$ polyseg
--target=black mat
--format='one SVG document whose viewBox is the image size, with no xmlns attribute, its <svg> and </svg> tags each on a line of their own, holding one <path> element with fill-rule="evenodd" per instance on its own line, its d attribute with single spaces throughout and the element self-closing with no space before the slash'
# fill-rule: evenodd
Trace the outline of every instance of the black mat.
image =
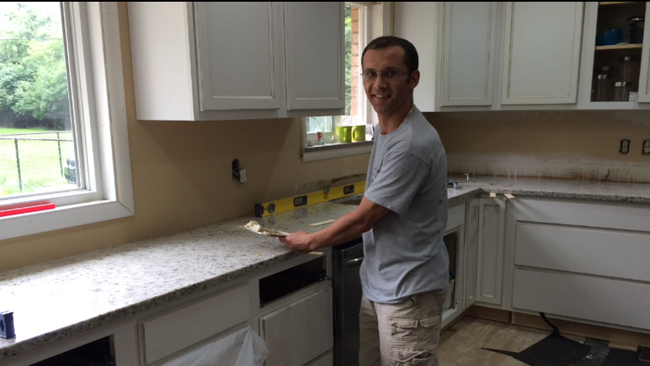
<svg viewBox="0 0 650 366">
<path fill-rule="evenodd" d="M 639 360 L 639 356 L 642 351 L 635 352 L 609 348 L 606 341 L 602 341 L 593 339 L 587 339 L 584 344 L 572 340 L 560 335 L 558 328 L 551 324 L 542 312 L 541 317 L 553 328 L 553 332 L 548 336 L 525 350 L 520 352 L 514 352 L 484 348 L 486 350 L 503 354 L 508 355 L 518 360 L 531 366 L 649 366 L 650 364 Z"/>
</svg>

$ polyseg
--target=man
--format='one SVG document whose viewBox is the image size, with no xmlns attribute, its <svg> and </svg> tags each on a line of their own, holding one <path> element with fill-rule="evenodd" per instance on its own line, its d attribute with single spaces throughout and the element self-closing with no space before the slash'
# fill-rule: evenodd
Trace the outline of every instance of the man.
<svg viewBox="0 0 650 366">
<path fill-rule="evenodd" d="M 369 166 L 364 197 L 356 210 L 343 216 L 326 228 L 312 234 L 297 232 L 281 240 L 293 250 L 304 253 L 323 247 L 339 244 L 363 235 L 364 259 L 360 271 L 363 293 L 360 312 L 360 365 L 438 365 L 437 353 L 443 298 L 448 282 L 448 254 L 442 240 L 447 220 L 446 156 L 437 133 L 413 104 L 413 90 L 419 83 L 418 58 L 417 52 L 411 42 L 395 37 L 380 37 L 369 43 L 362 55 L 363 82 L 367 97 L 378 115 L 379 127 L 375 129 L 374 143 Z"/>
</svg>

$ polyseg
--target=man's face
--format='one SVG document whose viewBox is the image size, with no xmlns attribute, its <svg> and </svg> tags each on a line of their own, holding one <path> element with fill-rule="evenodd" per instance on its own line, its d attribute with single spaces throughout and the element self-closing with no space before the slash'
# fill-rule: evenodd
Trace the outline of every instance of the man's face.
<svg viewBox="0 0 650 366">
<path fill-rule="evenodd" d="M 407 66 L 404 63 L 404 49 L 399 46 L 387 47 L 389 48 L 368 50 L 363 57 L 363 70 L 364 74 L 369 71 L 380 72 L 384 72 L 390 70 L 400 73 L 394 80 L 386 80 L 384 74 L 378 75 L 375 80 L 368 80 L 364 77 L 364 88 L 368 99 L 377 113 L 381 115 L 389 116 L 402 106 L 409 103 L 412 99 L 412 92 L 419 81 L 419 71 L 415 71 L 409 75 Z"/>
</svg>

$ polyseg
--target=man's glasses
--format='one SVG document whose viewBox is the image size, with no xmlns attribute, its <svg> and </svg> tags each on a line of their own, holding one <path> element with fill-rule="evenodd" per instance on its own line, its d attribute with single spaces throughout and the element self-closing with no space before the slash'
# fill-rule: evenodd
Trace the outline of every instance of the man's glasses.
<svg viewBox="0 0 650 366">
<path fill-rule="evenodd" d="M 385 79 L 389 81 L 396 80 L 400 75 L 405 74 L 411 74 L 408 72 L 400 72 L 397 70 L 389 69 L 382 72 L 372 71 L 366 71 L 361 74 L 364 82 L 372 82 L 376 80 L 379 74 Z"/>
</svg>

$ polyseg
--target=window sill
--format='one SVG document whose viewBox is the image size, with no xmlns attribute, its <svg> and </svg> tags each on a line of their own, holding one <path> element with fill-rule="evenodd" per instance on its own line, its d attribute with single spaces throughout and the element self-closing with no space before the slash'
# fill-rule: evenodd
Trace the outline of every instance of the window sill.
<svg viewBox="0 0 650 366">
<path fill-rule="evenodd" d="M 361 142 L 345 144 L 338 144 L 319 146 L 307 147 L 303 147 L 301 153 L 303 162 L 309 162 L 344 157 L 363 154 L 368 154 L 372 151 L 373 141 L 367 141 L 365 142 Z"/>
<path fill-rule="evenodd" d="M 83 225 L 104 221 L 132 216 L 134 212 L 118 201 L 103 200 L 59 207 L 52 210 L 42 211 L 0 218 L 0 240 L 13 238 Z"/>
</svg>

